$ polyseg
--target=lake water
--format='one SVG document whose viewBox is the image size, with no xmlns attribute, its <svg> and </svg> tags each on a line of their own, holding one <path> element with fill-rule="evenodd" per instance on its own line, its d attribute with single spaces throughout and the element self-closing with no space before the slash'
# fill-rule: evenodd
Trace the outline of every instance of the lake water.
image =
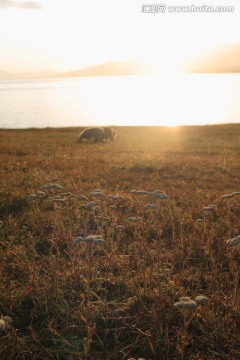
<svg viewBox="0 0 240 360">
<path fill-rule="evenodd" d="M 15 81 L 0 81 L 0 128 L 27 128 L 34 127 L 38 128 L 51 127 L 109 125 L 166 125 L 170 126 L 179 125 L 227 123 L 240 123 L 240 74 L 196 74 L 174 73 L 165 73 L 156 75 L 105 77 L 50 79 Z"/>
</svg>

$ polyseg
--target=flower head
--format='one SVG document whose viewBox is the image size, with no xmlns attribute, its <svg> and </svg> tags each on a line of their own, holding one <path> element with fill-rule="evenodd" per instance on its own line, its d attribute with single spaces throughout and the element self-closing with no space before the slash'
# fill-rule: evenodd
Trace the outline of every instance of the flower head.
<svg viewBox="0 0 240 360">
<path fill-rule="evenodd" d="M 148 191 L 142 190 L 132 190 L 131 189 L 130 194 L 137 195 L 147 195 L 150 193 Z"/>
<path fill-rule="evenodd" d="M 97 189 L 89 193 L 89 196 L 94 197 L 99 197 L 103 196 L 103 194 L 101 190 Z"/>
<path fill-rule="evenodd" d="M 145 211 L 151 209 L 156 209 L 157 207 L 157 205 L 155 204 L 148 204 L 144 206 L 143 209 Z"/>
<path fill-rule="evenodd" d="M 101 235 L 90 235 L 86 237 L 85 238 L 80 236 L 74 239 L 73 242 L 76 244 L 83 242 L 96 244 L 105 245 L 107 242 L 103 239 Z"/>
<path fill-rule="evenodd" d="M 84 237 L 78 236 L 80 237 L 77 237 L 72 241 L 77 244 L 81 242 L 84 242 L 85 238 L 84 240 Z"/>
<path fill-rule="evenodd" d="M 137 216 L 133 217 L 129 217 L 127 220 L 131 222 L 139 222 L 137 221 L 141 220 L 141 218 Z"/>
<path fill-rule="evenodd" d="M 198 305 L 202 305 L 206 304 L 209 300 L 209 299 L 208 297 L 203 295 L 200 295 L 195 297 L 195 301 L 197 304 Z"/>
<path fill-rule="evenodd" d="M 227 241 L 227 245 L 231 247 L 238 246 L 240 243 L 240 235 L 238 235 L 238 236 Z"/>
<path fill-rule="evenodd" d="M 151 193 L 151 194 L 153 198 L 158 199 L 167 199 L 168 197 L 168 195 L 164 192 L 160 190 L 156 190 Z"/>
<path fill-rule="evenodd" d="M 35 201 L 39 199 L 39 196 L 36 194 L 31 194 L 27 196 L 27 200 L 30 201 Z"/>
<path fill-rule="evenodd" d="M 178 302 L 174 303 L 174 306 L 179 309 L 181 310 L 186 309 L 193 309 L 197 307 L 197 306 L 196 302 L 192 300 L 188 297 L 180 297 Z"/>
<path fill-rule="evenodd" d="M 11 318 L 8 316 L 3 316 L 5 317 L 1 317 L 0 320 L 0 330 L 8 330 L 10 328 L 13 321 L 12 318 Z"/>
</svg>

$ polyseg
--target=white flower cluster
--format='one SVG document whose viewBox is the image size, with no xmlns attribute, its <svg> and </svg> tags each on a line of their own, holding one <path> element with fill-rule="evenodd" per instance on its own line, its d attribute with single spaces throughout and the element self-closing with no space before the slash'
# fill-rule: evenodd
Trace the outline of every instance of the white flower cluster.
<svg viewBox="0 0 240 360">
<path fill-rule="evenodd" d="M 3 316 L 5 317 L 1 317 L 0 320 L 0 330 L 5 330 L 5 331 L 9 329 L 10 328 L 13 321 L 11 317 L 7 316 Z"/>
<path fill-rule="evenodd" d="M 220 197 L 220 199 L 225 199 L 234 197 L 238 195 L 240 195 L 240 191 L 238 192 L 234 192 L 229 194 L 225 194 Z"/>
<path fill-rule="evenodd" d="M 77 237 L 72 241 L 76 244 L 78 244 L 82 242 L 94 244 L 104 245 L 107 244 L 106 239 L 105 241 L 101 235 L 90 235 L 86 237 Z"/>
<path fill-rule="evenodd" d="M 198 306 L 201 306 L 206 304 L 209 300 L 207 296 L 202 295 L 197 295 L 193 301 L 190 297 L 180 297 L 178 301 L 179 302 L 174 303 L 174 306 L 179 309 L 181 310 L 188 309 L 194 309 Z"/>
<path fill-rule="evenodd" d="M 210 215 L 210 214 L 215 212 L 216 208 L 216 205 L 212 204 L 210 205 L 209 205 L 203 208 L 204 214 L 206 215 Z"/>
<path fill-rule="evenodd" d="M 103 195 L 103 194 L 102 190 L 98 189 L 96 189 L 88 194 L 90 195 L 88 196 L 93 197 L 102 197 Z"/>
<path fill-rule="evenodd" d="M 232 238 L 227 241 L 227 245 L 231 247 L 232 247 L 240 245 L 240 235 L 239 235 L 234 238 Z"/>
<path fill-rule="evenodd" d="M 150 195 L 155 199 L 167 199 L 168 197 L 168 196 L 164 191 L 160 190 L 155 190 L 151 192 L 152 191 L 138 190 L 132 190 L 131 189 L 130 194 L 135 195 Z"/>
<path fill-rule="evenodd" d="M 64 188 L 60 185 L 59 184 L 50 182 L 51 183 L 48 183 L 42 186 L 41 189 L 50 190 L 55 189 L 60 190 L 58 189 L 62 189 Z"/>
</svg>

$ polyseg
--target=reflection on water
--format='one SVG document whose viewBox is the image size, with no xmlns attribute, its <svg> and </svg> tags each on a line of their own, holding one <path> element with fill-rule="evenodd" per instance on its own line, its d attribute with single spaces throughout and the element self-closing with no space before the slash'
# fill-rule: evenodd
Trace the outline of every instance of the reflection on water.
<svg viewBox="0 0 240 360">
<path fill-rule="evenodd" d="M 208 124 L 230 122 L 240 122 L 240 74 L 196 74 L 166 73 L 157 75 L 145 76 L 101 77 L 33 80 L 19 81 L 8 81 L 0 82 L 0 128 L 56 127 L 67 126 L 112 125 L 155 125 Z"/>
</svg>

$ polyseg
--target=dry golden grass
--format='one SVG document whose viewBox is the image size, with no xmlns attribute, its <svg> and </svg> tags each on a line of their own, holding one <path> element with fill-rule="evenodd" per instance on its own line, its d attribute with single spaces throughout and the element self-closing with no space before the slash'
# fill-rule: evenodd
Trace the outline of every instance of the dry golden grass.
<svg viewBox="0 0 240 360">
<path fill-rule="evenodd" d="M 115 142 L 77 144 L 76 139 L 80 129 L 0 130 L 0 233 L 1 237 L 0 258 L 1 281 L 0 286 L 0 315 L 13 318 L 11 326 L 5 328 L 0 324 L 0 359 L 66 359 L 121 360 L 136 358 L 163 360 L 186 359 L 240 359 L 239 333 L 240 323 L 239 300 L 239 246 L 228 246 L 227 240 L 240 235 L 240 193 L 224 198 L 220 196 L 240 191 L 240 125 L 223 125 L 221 126 L 166 128 L 157 127 L 118 128 Z M 180 297 L 188 296 L 193 300 L 200 295 L 208 296 L 209 301 L 203 306 L 176 305 Z M 168 195 L 167 199 L 154 198 L 152 194 L 132 195 L 131 190 L 162 191 Z M 82 241 L 73 241 L 78 237 L 85 238 L 90 235 L 101 235 L 107 244 Z M 102 196 L 92 198 L 89 194 L 96 189 L 102 189 Z M 50 182 L 64 188 L 41 188 Z M 96 206 L 86 209 L 84 205 L 96 201 Z M 155 204 L 147 210 L 142 209 L 146 204 Z M 203 210 L 211 204 L 217 206 Z M 79 198 L 80 193 L 89 199 Z"/>
</svg>

